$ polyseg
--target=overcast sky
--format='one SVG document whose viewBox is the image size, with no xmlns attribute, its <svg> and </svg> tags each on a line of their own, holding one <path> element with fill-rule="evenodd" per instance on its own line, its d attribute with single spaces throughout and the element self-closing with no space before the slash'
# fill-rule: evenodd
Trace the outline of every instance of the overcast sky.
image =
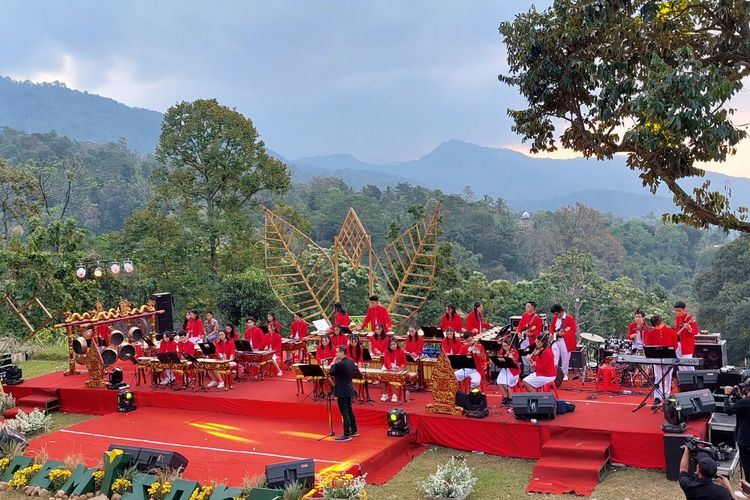
<svg viewBox="0 0 750 500">
<path fill-rule="evenodd" d="M 267 1 L 131 1 L 109 2 L 4 0 L 0 6 L 3 28 L 0 32 L 0 75 L 36 81 L 61 81 L 70 87 L 110 97 L 126 104 L 164 111 L 175 102 L 211 96 L 251 117 L 268 145 L 288 158 L 345 152 L 371 162 L 414 159 L 430 151 L 440 143 L 453 138 L 488 146 L 521 148 L 519 139 L 511 132 L 505 109 L 524 104 L 515 91 L 499 83 L 496 75 L 506 70 L 505 53 L 497 28 L 500 22 L 530 8 L 531 0 L 463 1 Z M 728 172 L 749 175 L 745 162 L 734 161 Z M 550 0 L 533 1 L 540 10 L 550 5 Z"/>
</svg>

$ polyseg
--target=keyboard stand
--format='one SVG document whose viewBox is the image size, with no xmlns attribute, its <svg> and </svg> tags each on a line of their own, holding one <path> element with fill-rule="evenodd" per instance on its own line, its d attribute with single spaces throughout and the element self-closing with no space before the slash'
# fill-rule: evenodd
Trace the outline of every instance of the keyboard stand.
<svg viewBox="0 0 750 500">
<path fill-rule="evenodd" d="M 664 373 L 658 382 L 652 380 L 645 371 L 642 364 L 636 364 L 636 368 L 646 381 L 647 380 L 651 385 L 651 389 L 636 408 L 631 411 L 635 412 L 639 410 L 647 404 L 648 400 L 656 391 L 660 389 L 661 385 L 668 375 L 670 378 L 670 385 L 672 373 L 674 367 L 670 365 L 668 370 Z M 666 397 L 663 397 L 661 403 L 663 411 L 666 405 Z"/>
</svg>

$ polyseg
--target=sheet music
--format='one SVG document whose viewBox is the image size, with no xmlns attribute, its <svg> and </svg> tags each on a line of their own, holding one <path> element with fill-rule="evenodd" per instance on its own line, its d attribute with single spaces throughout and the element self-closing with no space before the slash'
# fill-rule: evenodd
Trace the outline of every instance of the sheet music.
<svg viewBox="0 0 750 500">
<path fill-rule="evenodd" d="M 326 319 L 319 319 L 317 320 L 313 320 L 313 324 L 317 332 L 318 331 L 327 331 L 329 330 L 331 326 Z"/>
</svg>

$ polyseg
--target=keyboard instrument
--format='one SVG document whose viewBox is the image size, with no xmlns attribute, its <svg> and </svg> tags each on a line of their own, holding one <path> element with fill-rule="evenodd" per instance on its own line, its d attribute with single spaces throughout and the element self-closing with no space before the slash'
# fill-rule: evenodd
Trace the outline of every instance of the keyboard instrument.
<svg viewBox="0 0 750 500">
<path fill-rule="evenodd" d="M 615 358 L 616 363 L 645 364 L 669 366 L 694 366 L 692 367 L 702 366 L 704 360 L 701 358 L 650 358 L 640 355 L 620 355 Z"/>
</svg>

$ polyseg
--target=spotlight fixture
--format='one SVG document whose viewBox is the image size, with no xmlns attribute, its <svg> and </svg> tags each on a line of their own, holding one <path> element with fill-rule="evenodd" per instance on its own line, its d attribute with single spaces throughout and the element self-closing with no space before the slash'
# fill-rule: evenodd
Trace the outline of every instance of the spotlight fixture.
<svg viewBox="0 0 750 500">
<path fill-rule="evenodd" d="M 387 432 L 387 436 L 401 437 L 409 434 L 410 430 L 408 425 L 406 412 L 401 408 L 395 408 L 387 413 L 389 429 Z"/>
<path fill-rule="evenodd" d="M 108 381 L 107 388 L 113 390 L 118 390 L 125 389 L 129 386 L 123 382 L 123 373 L 121 367 L 115 367 L 108 375 Z"/>
<path fill-rule="evenodd" d="M 126 260 L 124 261 L 123 262 L 123 268 L 126 273 L 131 273 L 134 271 L 134 267 L 132 261 L 130 260 Z"/>
<path fill-rule="evenodd" d="M 135 398 L 134 393 L 129 390 L 125 389 L 121 389 L 118 395 L 118 412 L 129 412 L 137 409 L 135 402 Z"/>
<path fill-rule="evenodd" d="M 120 265 L 117 261 L 113 261 L 110 265 L 110 270 L 113 275 L 119 274 L 120 270 L 121 270 Z"/>
<path fill-rule="evenodd" d="M 487 399 L 485 394 L 477 387 L 470 389 L 468 396 L 468 407 L 466 408 L 465 415 L 471 418 L 483 418 L 489 416 L 489 410 L 487 407 Z"/>
<path fill-rule="evenodd" d="M 97 261 L 97 265 L 95 269 L 94 270 L 93 274 L 95 278 L 100 278 L 103 276 L 104 272 L 104 271 Z"/>
</svg>

